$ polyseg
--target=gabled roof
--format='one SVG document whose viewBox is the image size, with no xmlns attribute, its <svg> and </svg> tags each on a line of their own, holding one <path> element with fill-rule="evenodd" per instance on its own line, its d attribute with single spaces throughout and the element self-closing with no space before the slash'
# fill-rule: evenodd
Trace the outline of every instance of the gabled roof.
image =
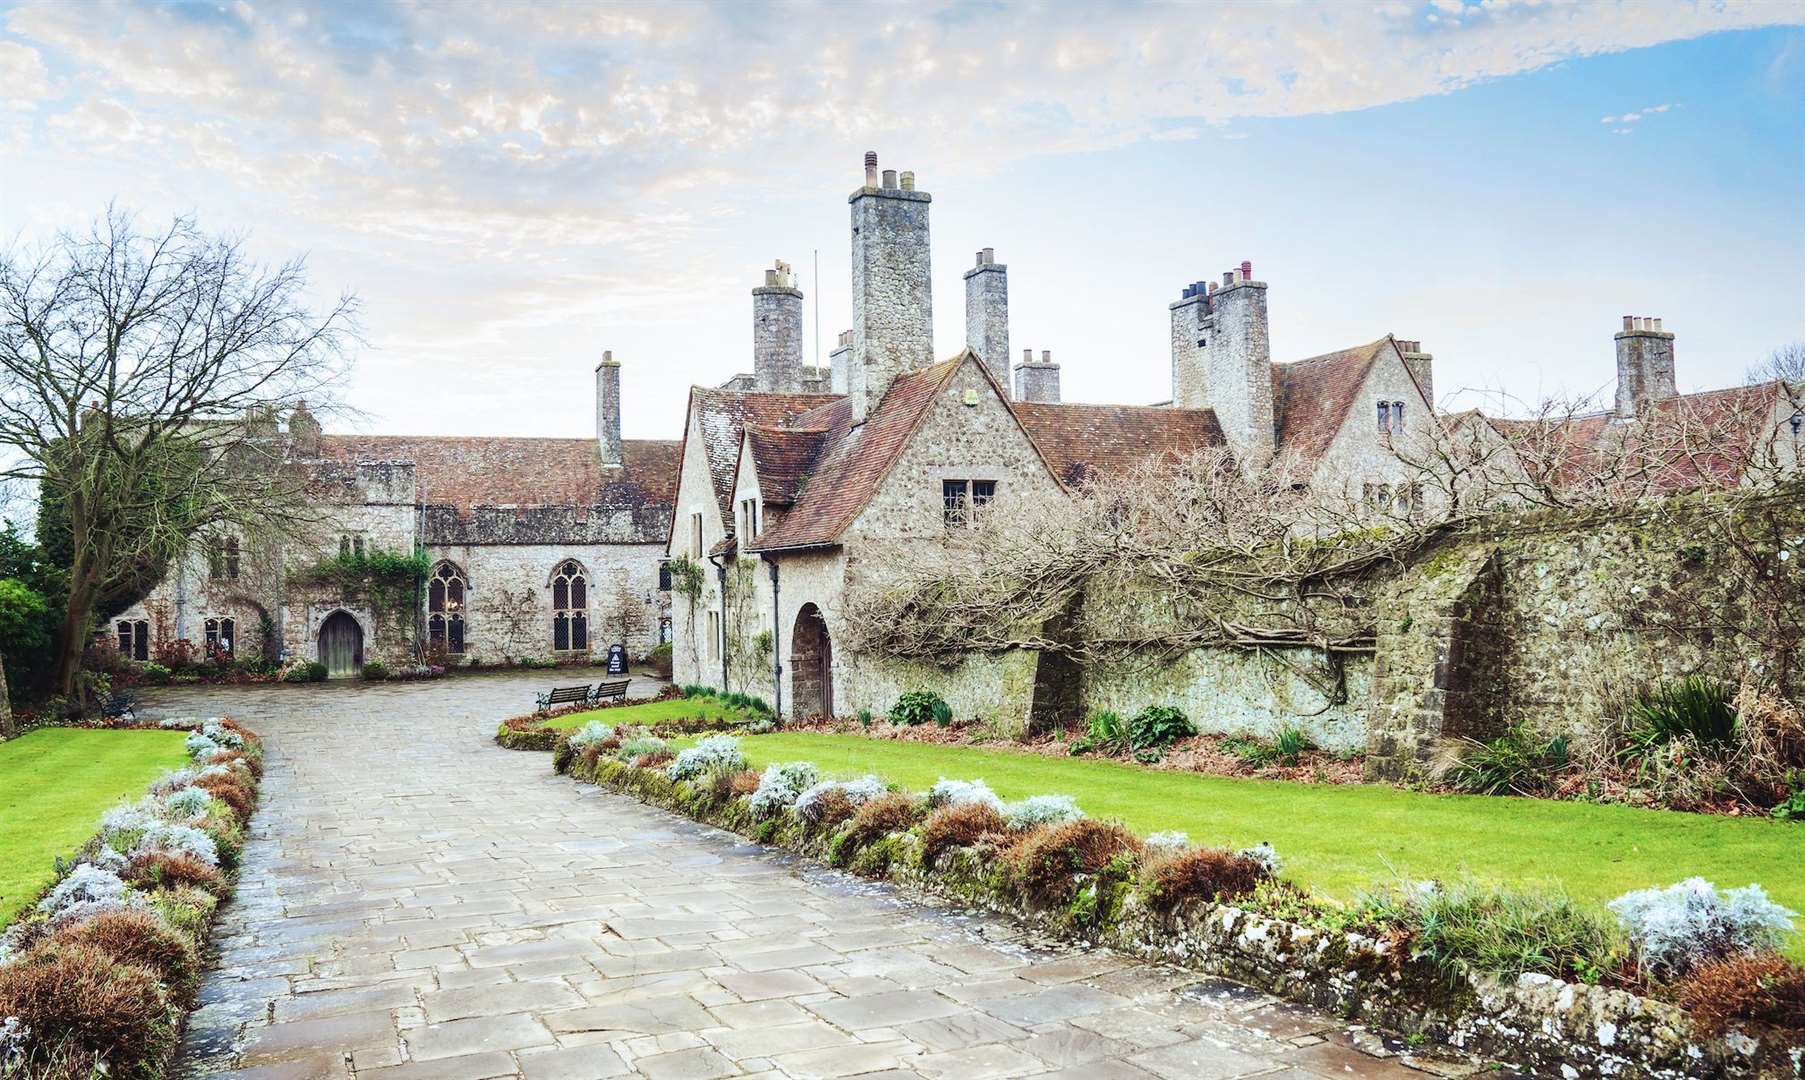
<svg viewBox="0 0 1805 1080">
<path fill-rule="evenodd" d="M 769 506 L 784 507 L 792 504 L 805 485 L 826 444 L 829 432 L 827 428 L 781 429 L 749 425 L 746 429 L 747 446 L 751 451 L 762 501 Z"/>
<path fill-rule="evenodd" d="M 597 442 L 592 438 L 457 437 L 322 435 L 321 458 L 348 464 L 383 461 L 413 462 L 423 505 L 455 507 L 464 516 L 477 506 L 546 507 L 669 510 L 674 504 L 680 457 L 680 442 L 663 440 L 624 440 L 621 468 L 603 468 Z"/>
<path fill-rule="evenodd" d="M 1325 455 L 1355 404 L 1371 370 L 1385 349 L 1395 347 L 1389 334 L 1373 342 L 1306 359 L 1272 366 L 1272 384 L 1276 450 L 1313 462 Z"/>
<path fill-rule="evenodd" d="M 773 514 L 755 546 L 760 550 L 814 547 L 836 544 L 842 531 L 857 517 L 918 428 L 936 396 L 968 358 L 976 358 L 969 349 L 954 358 L 898 376 L 855 434 L 851 429 L 852 399 L 841 397 L 795 417 L 792 426 L 824 433 L 812 473 L 790 509 L 779 517 Z"/>
<path fill-rule="evenodd" d="M 694 387 L 690 396 L 690 412 L 697 420 L 722 522 L 732 522 L 732 493 L 744 431 L 747 426 L 781 427 L 808 410 L 836 400 L 833 395 L 813 394 L 774 394 Z M 685 436 L 687 441 L 689 428 L 686 423 Z"/>
<path fill-rule="evenodd" d="M 1094 475 L 1122 474 L 1152 456 L 1178 458 L 1205 448 L 1227 445 L 1213 410 L 1164 407 L 1039 403 L 1016 401 L 1010 406 L 1058 480 L 1067 487 L 1076 487 Z"/>
</svg>

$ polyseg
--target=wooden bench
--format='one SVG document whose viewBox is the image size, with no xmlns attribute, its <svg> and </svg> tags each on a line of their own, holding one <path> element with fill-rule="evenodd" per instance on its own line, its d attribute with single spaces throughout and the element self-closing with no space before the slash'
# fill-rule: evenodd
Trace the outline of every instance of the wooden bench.
<svg viewBox="0 0 1805 1080">
<path fill-rule="evenodd" d="M 130 694 L 122 693 L 116 693 L 109 696 L 101 705 L 101 712 L 103 717 L 109 719 L 129 719 L 135 721 L 135 702 Z"/>
<path fill-rule="evenodd" d="M 591 696 L 591 701 L 598 701 L 611 698 L 625 701 L 630 679 L 620 679 L 618 680 L 601 682 L 597 684 Z"/>
<path fill-rule="evenodd" d="M 536 695 L 538 710 L 542 712 L 555 705 L 563 704 L 586 703 L 592 699 L 592 689 L 589 683 L 575 686 L 557 687 L 549 692 Z"/>
</svg>

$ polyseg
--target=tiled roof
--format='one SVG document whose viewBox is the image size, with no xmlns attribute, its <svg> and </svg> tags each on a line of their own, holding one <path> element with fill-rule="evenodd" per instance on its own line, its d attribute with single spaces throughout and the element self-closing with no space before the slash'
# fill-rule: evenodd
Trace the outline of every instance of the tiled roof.
<svg viewBox="0 0 1805 1080">
<path fill-rule="evenodd" d="M 789 510 L 780 517 L 773 516 L 755 544 L 761 550 L 820 546 L 835 543 L 846 526 L 858 515 L 909 441 L 936 396 L 970 354 L 969 350 L 956 357 L 897 377 L 854 436 L 851 430 L 851 399 L 839 398 L 793 417 L 793 427 L 821 430 L 825 433 L 812 475 Z"/>
<path fill-rule="evenodd" d="M 1632 422 L 1604 412 L 1558 419 L 1486 418 L 1503 437 L 1540 457 L 1546 454 L 1559 460 L 1558 483 L 1572 486 L 1618 472 L 1611 460 L 1613 440 L 1631 438 L 1631 424 L 1643 424 L 1642 449 L 1651 453 L 1651 461 L 1631 465 L 1633 471 L 1656 467 L 1647 480 L 1653 491 L 1668 493 L 1714 487 L 1733 487 L 1743 481 L 1743 470 L 1761 451 L 1761 441 L 1772 437 L 1771 423 L 1775 408 L 1786 388 L 1778 381 L 1679 395 L 1654 402 Z"/>
<path fill-rule="evenodd" d="M 829 432 L 826 428 L 780 429 L 749 425 L 746 429 L 747 441 L 752 453 L 762 501 L 769 506 L 790 506 L 804 487 L 827 441 Z"/>
<path fill-rule="evenodd" d="M 423 505 L 452 506 L 466 516 L 474 506 L 562 507 L 620 509 L 669 508 L 674 505 L 680 458 L 680 442 L 663 440 L 623 440 L 622 468 L 604 469 L 595 439 L 540 438 L 324 435 L 321 439 L 321 457 L 343 463 L 412 461 Z"/>
<path fill-rule="evenodd" d="M 1077 486 L 1093 475 L 1120 475 L 1152 456 L 1180 457 L 1203 448 L 1226 444 L 1214 411 L 1163 407 L 1012 402 L 1011 407 L 1059 481 L 1069 487 Z"/>
<path fill-rule="evenodd" d="M 1302 360 L 1272 365 L 1273 408 L 1276 449 L 1312 462 L 1319 459 L 1326 453 L 1355 403 L 1362 386 L 1383 349 L 1392 347 L 1390 335 L 1370 343 Z"/>
<path fill-rule="evenodd" d="M 836 399 L 833 395 L 811 394 L 772 394 L 697 387 L 691 389 L 690 410 L 698 418 L 707 462 L 723 522 L 733 521 L 732 492 L 744 431 L 748 424 L 773 428 L 785 426 L 798 415 Z"/>
</svg>

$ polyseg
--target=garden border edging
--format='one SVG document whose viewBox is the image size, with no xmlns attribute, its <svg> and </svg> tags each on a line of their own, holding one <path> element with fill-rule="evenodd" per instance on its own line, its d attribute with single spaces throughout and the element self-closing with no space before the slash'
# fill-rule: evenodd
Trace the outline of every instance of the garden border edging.
<svg viewBox="0 0 1805 1080">
<path fill-rule="evenodd" d="M 1395 955 L 1386 942 L 1356 933 L 1312 928 L 1222 904 L 1194 902 L 1168 917 L 1152 912 L 1131 897 L 1097 927 L 1077 926 L 1064 910 L 1036 910 L 997 887 L 994 865 L 971 848 L 952 851 L 935 868 L 920 867 L 913 835 L 893 833 L 853 857 L 851 871 L 930 895 L 1014 917 L 1052 935 L 1239 981 L 1274 994 L 1401 1034 L 1423 1036 L 1478 1056 L 1502 1060 L 1539 1075 L 1582 1078 L 1796 1080 L 1805 1075 L 1805 1043 L 1786 1042 L 1779 1032 L 1753 1036 L 1734 1029 L 1719 1038 L 1696 1039 L 1687 1014 L 1673 1005 L 1625 991 L 1531 974 L 1510 978 L 1472 973 L 1453 984 L 1428 965 Z M 588 763 L 576 758 L 565 763 L 573 779 L 602 786 L 781 850 L 829 863 L 829 836 L 810 836 L 773 819 L 754 821 L 741 802 L 714 804 L 707 789 L 606 759 Z"/>
</svg>

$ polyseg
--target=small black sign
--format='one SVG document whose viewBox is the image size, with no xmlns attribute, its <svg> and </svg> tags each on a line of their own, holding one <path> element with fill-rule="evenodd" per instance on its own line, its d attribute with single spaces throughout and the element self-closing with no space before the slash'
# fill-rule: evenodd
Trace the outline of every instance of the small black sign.
<svg viewBox="0 0 1805 1080">
<path fill-rule="evenodd" d="M 617 644 L 608 646 L 607 657 L 607 670 L 609 675 L 624 675 L 628 673 L 627 655 L 624 646 Z"/>
</svg>

